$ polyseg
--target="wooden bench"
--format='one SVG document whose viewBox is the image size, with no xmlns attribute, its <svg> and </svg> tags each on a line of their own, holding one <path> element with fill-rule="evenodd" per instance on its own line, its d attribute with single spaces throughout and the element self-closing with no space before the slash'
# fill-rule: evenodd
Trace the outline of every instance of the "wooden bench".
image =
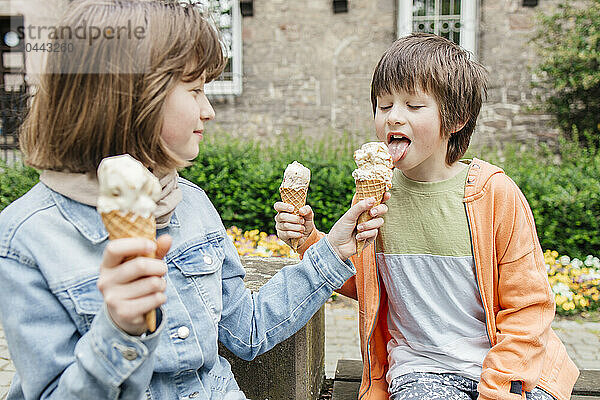
<svg viewBox="0 0 600 400">
<path fill-rule="evenodd" d="M 337 363 L 333 387 L 332 400 L 357 400 L 361 380 L 362 370 L 362 361 L 356 360 L 340 359 Z M 600 400 L 600 370 L 581 370 L 580 376 L 573 390 L 572 400 Z"/>
</svg>

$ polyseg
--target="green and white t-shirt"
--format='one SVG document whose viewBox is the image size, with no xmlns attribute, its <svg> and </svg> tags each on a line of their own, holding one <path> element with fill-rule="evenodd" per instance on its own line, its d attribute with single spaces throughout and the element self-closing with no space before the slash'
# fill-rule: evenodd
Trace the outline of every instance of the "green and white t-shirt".
<svg viewBox="0 0 600 400">
<path fill-rule="evenodd" d="M 388 325 L 392 338 L 388 344 L 388 356 L 390 367 L 387 377 L 388 382 L 399 376 L 412 372 L 454 373 L 479 381 L 484 357 L 490 348 L 490 343 L 486 333 L 485 314 L 478 289 L 466 211 L 463 203 L 464 187 L 468 170 L 466 168 L 455 176 L 445 181 L 433 182 L 417 182 L 406 178 L 400 170 L 394 170 L 393 185 L 384 224 L 380 231 L 377 253 L 378 271 L 387 291 L 389 304 Z"/>
</svg>

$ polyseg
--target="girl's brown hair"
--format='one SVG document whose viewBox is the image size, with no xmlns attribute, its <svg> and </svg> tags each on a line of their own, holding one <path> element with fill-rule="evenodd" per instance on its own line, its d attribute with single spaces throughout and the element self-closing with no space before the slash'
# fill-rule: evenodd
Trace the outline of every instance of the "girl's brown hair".
<svg viewBox="0 0 600 400">
<path fill-rule="evenodd" d="M 487 88 L 487 72 L 481 64 L 471 59 L 469 53 L 454 43 L 442 37 L 430 34 L 416 33 L 397 40 L 384 53 L 374 72 L 371 90 L 371 99 L 374 115 L 377 107 L 377 97 L 395 91 L 404 91 L 412 93 L 419 89 L 434 97 L 440 108 L 441 134 L 449 139 L 446 157 L 446 163 L 450 165 L 459 160 L 467 150 Z"/>
<path fill-rule="evenodd" d="M 201 14 L 197 7 L 167 1 L 115 0 L 85 0 L 73 4 L 60 23 L 64 35 L 55 41 L 72 43 L 74 51 L 50 53 L 29 113 L 21 129 L 20 142 L 27 163 L 35 168 L 81 173 L 94 172 L 104 157 L 128 153 L 151 169 L 164 171 L 184 166 L 187 162 L 179 159 L 167 149 L 161 137 L 163 106 L 166 96 L 181 81 L 192 82 L 204 75 L 207 83 L 219 76 L 226 65 L 218 33 Z M 85 27 L 78 32 L 101 30 L 102 34 L 94 39 L 89 35 L 83 40 L 73 39 L 65 27 L 70 27 L 73 33 L 77 27 Z"/>
</svg>

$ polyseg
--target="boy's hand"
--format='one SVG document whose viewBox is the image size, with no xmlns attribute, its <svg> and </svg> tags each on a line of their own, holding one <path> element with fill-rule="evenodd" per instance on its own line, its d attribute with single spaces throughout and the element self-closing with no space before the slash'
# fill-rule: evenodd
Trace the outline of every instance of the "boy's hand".
<svg viewBox="0 0 600 400">
<path fill-rule="evenodd" d="M 166 234 L 157 239 L 157 243 L 141 238 L 130 238 L 113 240 L 109 242 L 105 249 L 100 269 L 100 274 L 97 285 L 103 295 L 110 317 L 117 326 L 125 332 L 134 336 L 140 335 L 146 331 L 145 314 L 157 308 L 166 302 L 166 281 L 163 276 L 167 271 L 167 266 L 162 259 L 170 248 L 172 241 L 171 237 Z M 149 258 L 144 256 L 156 252 L 156 258 Z M 124 261 L 130 257 L 136 257 L 128 261 Z"/>
<path fill-rule="evenodd" d="M 343 261 L 347 260 L 350 256 L 356 253 L 356 245 L 357 241 L 367 240 L 367 245 L 373 242 L 377 236 L 378 230 L 384 223 L 382 216 L 389 210 L 385 204 L 381 204 L 375 207 L 371 208 L 375 202 L 373 198 L 360 201 L 349 209 L 334 225 L 328 235 L 329 242 L 338 255 Z M 361 214 L 369 209 L 373 219 L 356 226 L 358 218 Z M 384 194 L 383 201 L 387 201 L 390 197 L 389 191 Z"/>
<path fill-rule="evenodd" d="M 291 239 L 299 238 L 298 247 L 302 246 L 302 245 L 310 235 L 315 228 L 313 211 L 309 205 L 306 205 L 299 209 L 300 216 L 293 214 L 294 208 L 292 205 L 281 202 L 276 202 L 274 205 L 274 209 L 279 213 L 275 216 L 277 236 L 291 247 Z"/>
</svg>

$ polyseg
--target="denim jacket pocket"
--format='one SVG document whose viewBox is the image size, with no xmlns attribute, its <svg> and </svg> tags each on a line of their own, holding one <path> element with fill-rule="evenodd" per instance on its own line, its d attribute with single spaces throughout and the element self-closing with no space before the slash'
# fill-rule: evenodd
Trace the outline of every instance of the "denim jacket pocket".
<svg viewBox="0 0 600 400">
<path fill-rule="evenodd" d="M 75 311 L 77 315 L 76 318 L 78 329 L 83 333 L 88 331 L 95 316 L 99 312 L 103 305 L 104 300 L 102 295 L 97 287 L 97 277 L 94 277 L 67 289 L 67 293 L 74 306 Z"/>
<path fill-rule="evenodd" d="M 224 257 L 224 252 L 219 240 L 209 240 L 191 245 L 170 261 L 181 274 L 181 285 L 180 290 L 189 290 L 194 289 L 207 309 L 214 324 L 217 325 L 220 320 L 222 309 L 222 269 Z"/>
</svg>

